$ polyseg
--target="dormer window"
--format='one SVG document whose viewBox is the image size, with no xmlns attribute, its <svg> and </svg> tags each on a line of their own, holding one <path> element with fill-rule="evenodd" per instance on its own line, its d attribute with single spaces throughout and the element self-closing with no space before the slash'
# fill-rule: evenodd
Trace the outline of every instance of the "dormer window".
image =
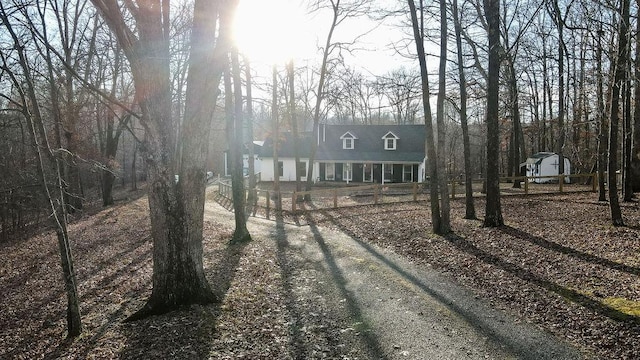
<svg viewBox="0 0 640 360">
<path fill-rule="evenodd" d="M 400 138 L 394 134 L 394 133 L 390 131 L 382 137 L 382 138 L 384 142 L 384 149 L 387 150 L 396 150 L 397 146 L 397 140 Z"/>
<path fill-rule="evenodd" d="M 352 133 L 348 132 L 347 132 L 341 136 L 340 139 L 342 139 L 343 143 L 343 149 L 354 149 L 355 145 L 355 141 L 357 138 Z"/>
</svg>

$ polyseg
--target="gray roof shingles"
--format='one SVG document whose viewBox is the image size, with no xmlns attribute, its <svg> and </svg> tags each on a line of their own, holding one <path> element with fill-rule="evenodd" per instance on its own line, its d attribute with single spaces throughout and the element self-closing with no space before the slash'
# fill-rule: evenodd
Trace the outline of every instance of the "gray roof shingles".
<svg viewBox="0 0 640 360">
<path fill-rule="evenodd" d="M 320 127 L 320 142 L 316 157 L 317 161 L 340 161 L 363 162 L 422 162 L 425 157 L 425 132 L 424 125 L 325 125 L 324 129 Z M 398 137 L 395 150 L 385 150 L 383 137 L 391 132 Z M 357 137 L 354 141 L 354 149 L 343 149 L 341 136 L 348 132 Z"/>
</svg>

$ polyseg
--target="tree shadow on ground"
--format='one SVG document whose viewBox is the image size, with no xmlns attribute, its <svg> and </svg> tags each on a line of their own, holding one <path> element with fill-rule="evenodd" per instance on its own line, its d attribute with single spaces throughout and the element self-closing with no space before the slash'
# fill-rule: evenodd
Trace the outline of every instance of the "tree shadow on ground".
<svg viewBox="0 0 640 360">
<path fill-rule="evenodd" d="M 294 275 L 293 271 L 296 265 L 291 259 L 290 253 L 292 249 L 288 241 L 282 216 L 276 216 L 276 225 L 277 258 L 281 269 L 286 299 L 286 304 L 289 314 L 292 353 L 288 354 L 295 359 L 301 359 L 308 358 L 315 344 L 308 344 L 300 329 L 306 326 L 311 320 L 307 319 L 306 310 L 295 302 L 297 298 L 294 289 Z M 362 324 L 359 338 L 363 339 L 362 349 L 368 353 L 368 358 L 383 360 L 387 358 L 383 353 L 381 346 L 374 332 L 366 326 L 366 321 L 354 297 L 346 287 L 347 282 L 324 239 L 315 225 L 309 224 L 314 238 L 322 254 L 324 261 L 328 268 L 331 282 L 336 288 L 340 298 L 345 300 L 347 313 L 350 324 Z M 334 335 L 326 334 L 326 342 L 331 342 Z M 320 271 L 327 272 L 323 266 L 319 266 Z M 324 329 L 334 331 L 338 329 Z"/>
<path fill-rule="evenodd" d="M 592 310 L 613 320 L 633 324 L 640 324 L 640 318 L 625 313 L 606 305 L 579 292 L 543 278 L 519 266 L 504 260 L 497 256 L 479 248 L 475 244 L 460 236 L 452 234 L 445 237 L 446 240 L 459 250 L 467 253 L 488 264 L 492 265 L 505 271 L 520 279 L 538 286 L 561 296 L 566 299 Z M 580 258 L 584 260 L 596 262 L 601 261 L 606 263 L 605 259 L 589 256 L 576 252 L 568 255 L 583 256 L 587 259 Z M 511 230 L 507 227 L 501 227 L 500 230 L 514 233 L 515 229 Z M 562 250 L 563 253 L 568 250 L 563 247 L 554 250 Z M 516 230 L 516 233 L 527 234 Z M 551 244 L 540 243 L 552 247 Z"/>
<path fill-rule="evenodd" d="M 504 226 L 499 228 L 499 230 L 509 235 L 546 249 L 567 255 L 583 261 L 602 266 L 615 270 L 625 272 L 629 274 L 639 276 L 640 274 L 640 268 L 631 266 L 591 254 L 577 250 L 573 248 L 562 245 L 528 233 L 510 226 Z"/>
<path fill-rule="evenodd" d="M 325 211 L 319 211 L 324 220 L 328 220 L 339 229 L 350 237 L 372 255 L 406 280 L 463 318 L 473 327 L 496 343 L 507 348 L 520 359 L 554 359 L 557 355 L 566 359 L 580 357 L 575 350 L 561 345 L 546 343 L 545 347 L 541 347 L 541 342 L 547 342 L 542 333 L 537 336 L 519 336 L 528 331 L 519 324 L 508 326 L 504 324 L 513 322 L 502 312 L 495 311 L 461 287 L 450 285 L 438 275 L 432 275 L 434 278 L 420 278 L 408 272 L 368 243 L 358 238 L 351 230 L 332 215 Z M 519 276 L 523 273 L 527 273 L 526 278 L 545 284 L 544 280 L 536 279 L 534 275 L 481 250 L 466 240 L 456 235 L 451 235 L 444 238 L 455 246 L 462 250 L 500 267 Z M 557 291 L 567 290 L 558 285 L 547 282 L 549 287 Z M 313 224 L 313 218 L 308 221 Z M 591 306 L 602 305 L 598 303 Z M 515 332 L 514 327 L 519 328 Z"/>
</svg>

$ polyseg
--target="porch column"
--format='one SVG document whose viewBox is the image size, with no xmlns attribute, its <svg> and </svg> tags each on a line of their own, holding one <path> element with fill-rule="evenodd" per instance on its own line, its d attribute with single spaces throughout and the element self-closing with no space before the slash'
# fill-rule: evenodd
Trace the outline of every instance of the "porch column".
<svg viewBox="0 0 640 360">
<path fill-rule="evenodd" d="M 382 165 L 381 184 L 384 184 L 385 179 L 384 178 L 385 174 L 385 170 L 384 168 L 385 164 L 383 162 Z"/>
</svg>

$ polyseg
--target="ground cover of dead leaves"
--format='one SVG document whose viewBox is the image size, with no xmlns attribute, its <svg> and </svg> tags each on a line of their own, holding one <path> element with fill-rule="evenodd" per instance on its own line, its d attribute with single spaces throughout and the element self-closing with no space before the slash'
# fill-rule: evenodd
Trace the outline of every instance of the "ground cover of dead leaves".
<svg viewBox="0 0 640 360">
<path fill-rule="evenodd" d="M 65 340 L 65 299 L 54 235 L 46 233 L 26 239 L 0 244 L 0 359 L 109 358 L 203 358 L 224 359 L 357 358 L 355 332 L 348 331 L 349 319 L 332 310 L 314 285 L 325 281 L 281 242 L 258 241 L 242 246 L 228 246 L 233 223 L 211 219 L 205 222 L 205 265 L 208 277 L 222 301 L 218 304 L 192 307 L 137 322 L 123 323 L 125 318 L 143 305 L 151 289 L 151 248 L 147 203 L 144 198 L 118 205 L 75 221 L 70 228 L 74 249 L 83 320 L 83 334 L 75 340 Z M 428 204 L 423 202 L 317 211 L 291 221 L 312 222 L 340 229 L 359 239 L 392 249 L 419 263 L 437 268 L 471 289 L 494 306 L 516 315 L 523 321 L 535 323 L 593 354 L 595 358 L 640 359 L 640 209 L 637 203 L 623 203 L 623 213 L 628 227 L 610 227 L 607 204 L 598 202 L 595 193 L 503 198 L 502 207 L 507 226 L 496 229 L 482 228 L 479 220 L 463 220 L 463 202 L 452 202 L 453 235 L 442 237 L 430 234 Z M 477 213 L 482 218 L 483 200 L 476 200 Z"/>
</svg>

